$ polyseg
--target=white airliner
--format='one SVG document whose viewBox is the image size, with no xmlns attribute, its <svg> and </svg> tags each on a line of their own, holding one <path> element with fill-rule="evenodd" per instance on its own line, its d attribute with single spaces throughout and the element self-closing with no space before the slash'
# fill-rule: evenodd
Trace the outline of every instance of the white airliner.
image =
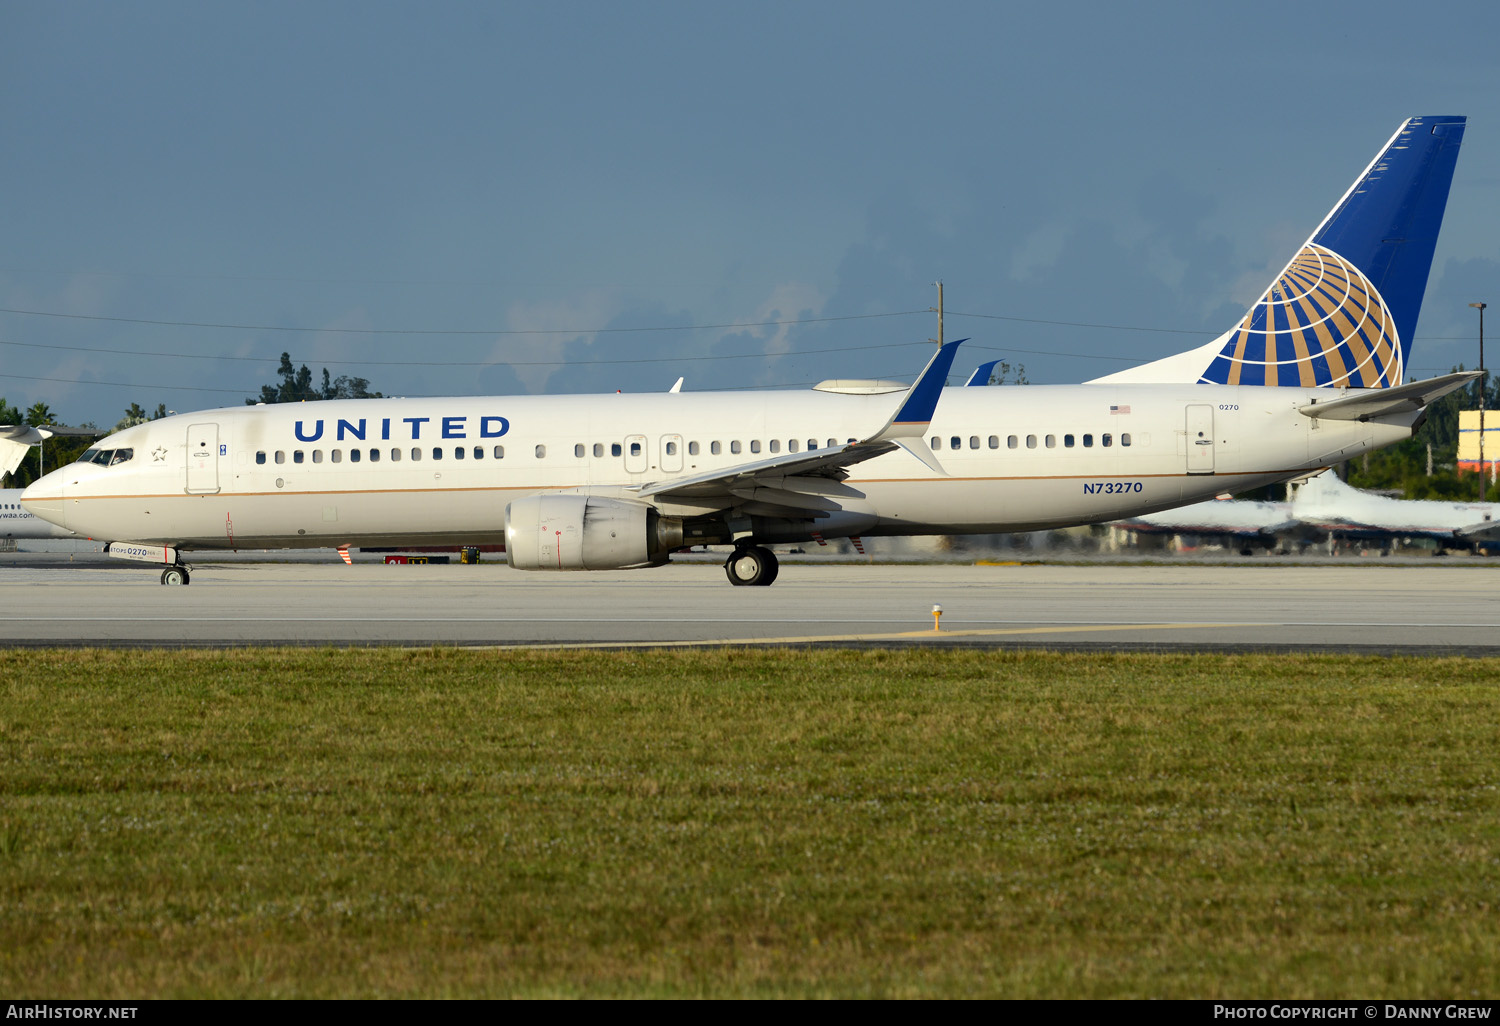
<svg viewBox="0 0 1500 1026">
<path fill-rule="evenodd" d="M 187 584 L 186 550 L 277 547 L 505 544 L 511 567 L 530 570 L 609 570 L 661 565 L 676 549 L 703 544 L 731 547 L 725 571 L 735 585 L 768 585 L 778 572 L 769 544 L 854 536 L 1015 532 L 1114 520 L 1279 482 L 1409 437 L 1426 404 L 1472 378 L 1466 373 L 1403 385 L 1405 367 L 1465 123 L 1463 117 L 1417 117 L 1404 122 L 1241 322 L 1204 347 L 1081 385 L 943 388 L 960 343 L 942 345 L 913 385 L 874 381 L 828 381 L 810 391 L 346 400 L 233 408 L 170 417 L 123 430 L 28 488 L 26 508 L 73 531 L 117 539 L 112 555 L 163 562 L 163 583 Z"/>
</svg>

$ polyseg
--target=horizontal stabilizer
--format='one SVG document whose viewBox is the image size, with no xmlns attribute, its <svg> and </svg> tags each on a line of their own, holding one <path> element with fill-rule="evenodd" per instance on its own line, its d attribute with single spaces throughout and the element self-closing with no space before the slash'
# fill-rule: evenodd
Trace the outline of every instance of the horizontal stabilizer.
<svg viewBox="0 0 1500 1026">
<path fill-rule="evenodd" d="M 1479 377 L 1479 371 L 1465 371 L 1423 380 L 1400 386 L 1375 390 L 1327 402 L 1313 402 L 1301 407 L 1298 411 L 1309 417 L 1333 420 L 1366 421 L 1386 416 L 1416 412 L 1435 400 Z"/>
</svg>

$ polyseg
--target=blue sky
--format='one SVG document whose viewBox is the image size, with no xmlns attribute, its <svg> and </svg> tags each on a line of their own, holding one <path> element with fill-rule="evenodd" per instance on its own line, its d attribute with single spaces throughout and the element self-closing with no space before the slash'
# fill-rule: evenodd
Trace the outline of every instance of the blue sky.
<svg viewBox="0 0 1500 1026">
<path fill-rule="evenodd" d="M 1406 115 L 1467 114 L 1470 120 L 1411 360 L 1415 377 L 1476 361 L 1474 301 L 1500 302 L 1500 4 L 1392 3 L 626 3 L 0 3 L 0 307 L 34 314 L 0 313 L 0 396 L 21 407 L 45 400 L 63 422 L 113 424 L 131 401 L 180 411 L 239 404 L 272 378 L 280 355 L 402 395 L 665 390 L 680 375 L 689 390 L 803 385 L 828 377 L 911 377 L 929 355 L 937 279 L 946 282 L 947 337 L 972 336 L 954 380 L 985 358 L 1022 362 L 1034 383 L 1079 381 L 1197 345 L 1238 319 Z"/>
</svg>

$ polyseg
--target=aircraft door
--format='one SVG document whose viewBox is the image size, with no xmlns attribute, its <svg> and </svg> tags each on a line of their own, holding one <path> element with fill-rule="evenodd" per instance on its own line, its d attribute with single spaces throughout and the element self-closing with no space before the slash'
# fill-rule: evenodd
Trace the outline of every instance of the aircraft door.
<svg viewBox="0 0 1500 1026">
<path fill-rule="evenodd" d="M 646 435 L 630 435 L 625 438 L 625 469 L 628 474 L 643 474 L 647 472 L 649 464 L 649 458 Z"/>
<path fill-rule="evenodd" d="M 225 447 L 219 443 L 218 424 L 195 424 L 188 427 L 187 452 L 186 490 L 189 494 L 211 494 L 219 491 L 219 459 Z"/>
<path fill-rule="evenodd" d="M 1190 474 L 1213 474 L 1215 467 L 1214 406 L 1206 404 L 1194 404 L 1186 406 L 1186 471 Z"/>
<path fill-rule="evenodd" d="M 680 472 L 683 468 L 684 463 L 682 435 L 670 434 L 661 436 L 660 441 L 660 466 L 662 471 L 668 473 Z"/>
</svg>

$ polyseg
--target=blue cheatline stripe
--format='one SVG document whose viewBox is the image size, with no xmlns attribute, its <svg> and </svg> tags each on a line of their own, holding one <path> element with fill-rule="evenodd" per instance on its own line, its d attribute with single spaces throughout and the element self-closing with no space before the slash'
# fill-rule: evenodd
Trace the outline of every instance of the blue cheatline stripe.
<svg viewBox="0 0 1500 1026">
<path fill-rule="evenodd" d="M 961 339 L 942 346 L 924 370 L 905 401 L 894 417 L 893 424 L 930 423 L 934 411 L 959 346 L 968 339 Z"/>
</svg>

